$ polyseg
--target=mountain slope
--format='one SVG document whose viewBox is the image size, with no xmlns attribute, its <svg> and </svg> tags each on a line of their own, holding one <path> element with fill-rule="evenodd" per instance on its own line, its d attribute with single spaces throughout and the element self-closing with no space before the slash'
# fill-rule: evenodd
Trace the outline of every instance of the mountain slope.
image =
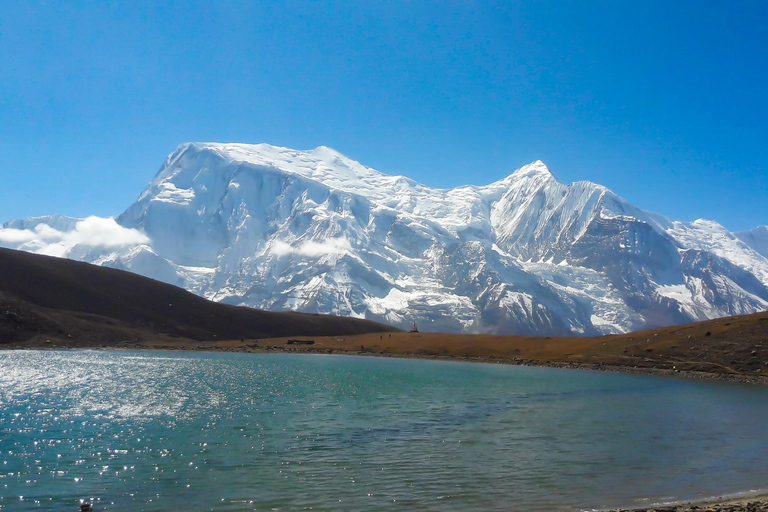
<svg viewBox="0 0 768 512">
<path fill-rule="evenodd" d="M 587 182 L 561 184 L 542 162 L 535 162 L 490 185 L 432 189 L 401 176 L 389 176 L 354 161 L 326 146 L 303 152 L 261 144 L 183 144 L 171 155 L 138 200 L 114 221 L 115 238 L 99 237 L 99 243 L 68 243 L 79 238 L 68 234 L 95 231 L 96 220 L 56 217 L 11 221 L 0 234 L 0 243 L 25 250 L 42 251 L 138 273 L 181 286 L 211 300 L 274 310 L 284 309 L 368 318 L 406 328 L 415 319 L 424 330 L 557 335 L 615 333 L 768 309 L 768 258 L 714 221 L 678 222 L 638 209 L 602 186 Z M 40 245 L 46 226 L 61 235 L 62 240 Z"/>
<path fill-rule="evenodd" d="M 766 257 L 768 257 L 768 226 L 760 226 L 752 230 L 734 233 L 737 237 L 757 252 Z"/>
<path fill-rule="evenodd" d="M 179 288 L 131 273 L 72 261 L 5 249 L 0 250 L 0 341 L 4 343 L 39 337 L 90 339 L 94 341 L 148 339 L 161 335 L 199 340 L 255 338 L 298 335 L 342 335 L 392 331 L 390 327 L 363 320 L 287 312 L 277 313 L 213 303 Z"/>
</svg>

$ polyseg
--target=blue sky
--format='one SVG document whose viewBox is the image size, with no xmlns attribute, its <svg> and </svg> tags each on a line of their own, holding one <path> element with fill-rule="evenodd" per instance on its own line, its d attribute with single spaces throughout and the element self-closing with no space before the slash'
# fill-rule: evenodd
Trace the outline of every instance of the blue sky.
<svg viewBox="0 0 768 512">
<path fill-rule="evenodd" d="M 67 3 L 3 2 L 0 20 L 0 220 L 55 213 L 77 216 L 119 214 L 135 199 L 173 149 L 185 141 L 262 142 L 303 149 L 325 144 L 383 172 L 407 175 L 434 188 L 489 183 L 536 159 L 544 160 L 561 181 L 589 180 L 605 185 L 638 206 L 679 220 L 715 219 L 734 231 L 768 223 L 768 1 L 594 1 L 478 2 L 468 1 L 438 2 L 75 2 Z"/>
</svg>

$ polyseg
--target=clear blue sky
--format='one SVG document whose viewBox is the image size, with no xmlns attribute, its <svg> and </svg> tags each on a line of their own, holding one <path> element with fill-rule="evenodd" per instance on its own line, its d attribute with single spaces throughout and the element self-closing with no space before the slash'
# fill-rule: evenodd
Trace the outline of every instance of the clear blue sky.
<svg viewBox="0 0 768 512">
<path fill-rule="evenodd" d="M 0 220 L 55 213 L 77 216 L 119 214 L 136 198 L 174 147 L 185 141 L 263 142 L 303 149 L 325 144 L 385 173 L 404 174 L 433 187 L 489 183 L 536 159 L 544 160 L 561 181 L 589 180 L 605 185 L 638 206 L 681 220 L 712 218 L 736 231 L 768 222 L 768 1 L 661 1 L 399 2 L 352 2 L 3 2 L 0 17 Z"/>
</svg>

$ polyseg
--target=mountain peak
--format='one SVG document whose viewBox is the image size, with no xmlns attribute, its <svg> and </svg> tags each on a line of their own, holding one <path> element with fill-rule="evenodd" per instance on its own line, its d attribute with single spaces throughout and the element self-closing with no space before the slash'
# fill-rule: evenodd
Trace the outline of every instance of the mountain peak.
<svg viewBox="0 0 768 512">
<path fill-rule="evenodd" d="M 310 151 L 315 154 L 319 154 L 328 155 L 336 157 L 341 157 L 348 158 L 340 152 L 333 148 L 325 145 L 320 145 Z"/>
<path fill-rule="evenodd" d="M 542 160 L 537 160 L 520 168 L 513 172 L 510 177 L 520 178 L 527 177 L 531 178 L 538 177 L 542 179 L 558 181 L 557 179 L 547 166 Z"/>
</svg>

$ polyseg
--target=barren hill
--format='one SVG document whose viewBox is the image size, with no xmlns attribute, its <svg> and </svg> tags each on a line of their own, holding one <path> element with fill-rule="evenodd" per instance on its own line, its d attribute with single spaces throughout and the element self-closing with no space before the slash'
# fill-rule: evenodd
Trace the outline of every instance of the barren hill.
<svg viewBox="0 0 768 512">
<path fill-rule="evenodd" d="M 68 260 L 0 248 L 0 343 L 16 343 L 30 340 L 73 341 L 88 344 L 99 344 L 127 341 L 170 338 L 194 340 L 239 339 L 302 335 L 341 335 L 394 331 L 392 327 L 364 320 L 290 312 L 269 312 L 211 302 L 177 287 L 131 273 Z"/>
</svg>

